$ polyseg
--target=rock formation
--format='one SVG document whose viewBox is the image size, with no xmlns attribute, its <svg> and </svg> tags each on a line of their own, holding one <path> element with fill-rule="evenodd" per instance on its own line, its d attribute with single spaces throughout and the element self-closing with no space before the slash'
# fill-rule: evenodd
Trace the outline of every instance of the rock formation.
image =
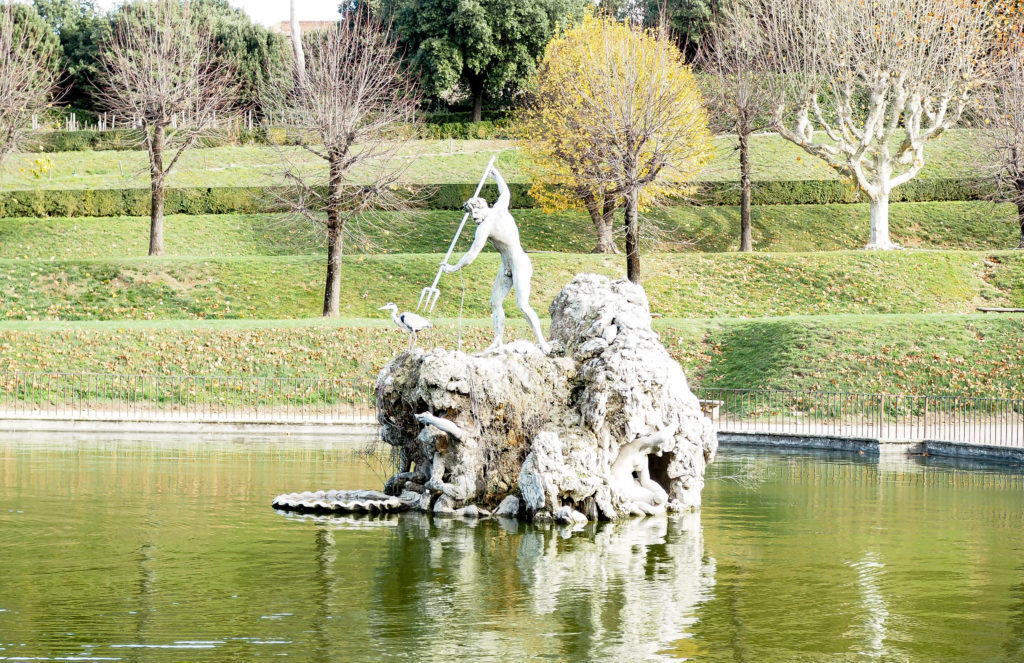
<svg viewBox="0 0 1024 663">
<path fill-rule="evenodd" d="M 376 395 L 382 439 L 397 451 L 399 470 L 385 485 L 384 492 L 416 510 L 480 517 L 497 508 L 497 514 L 571 523 L 682 510 L 699 505 L 705 467 L 714 457 L 717 444 L 709 421 L 702 413 L 680 366 L 669 355 L 652 329 L 646 294 L 638 285 L 594 275 L 578 275 L 551 304 L 551 352 L 547 356 L 531 343 L 519 341 L 476 355 L 444 350 L 411 350 L 396 357 L 378 376 Z"/>
</svg>

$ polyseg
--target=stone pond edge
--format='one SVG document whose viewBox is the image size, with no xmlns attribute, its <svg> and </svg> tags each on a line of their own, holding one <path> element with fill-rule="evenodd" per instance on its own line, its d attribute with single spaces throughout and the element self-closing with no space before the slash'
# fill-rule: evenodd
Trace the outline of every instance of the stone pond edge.
<svg viewBox="0 0 1024 663">
<path fill-rule="evenodd" d="M 346 439 L 377 434 L 378 426 L 371 420 L 337 424 L 299 424 L 292 422 L 211 421 L 193 422 L 134 420 L 7 418 L 0 420 L 0 433 L 39 432 L 184 434 L 189 433 L 230 434 L 247 433 L 278 433 L 294 435 L 340 436 Z M 876 438 L 828 436 L 758 432 L 717 432 L 718 444 L 725 446 L 751 446 L 786 449 L 812 449 L 884 456 L 901 455 L 923 455 L 1000 463 L 1024 464 L 1024 448 L 979 445 L 929 440 L 897 442 L 886 442 Z"/>
</svg>

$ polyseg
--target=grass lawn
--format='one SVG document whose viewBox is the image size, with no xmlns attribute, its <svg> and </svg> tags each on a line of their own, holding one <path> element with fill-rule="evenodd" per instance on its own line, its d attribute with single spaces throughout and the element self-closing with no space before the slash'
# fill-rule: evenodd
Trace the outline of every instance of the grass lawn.
<svg viewBox="0 0 1024 663">
<path fill-rule="evenodd" d="M 171 256 L 248 256 L 300 255 L 324 252 L 324 235 L 316 228 L 287 215 L 170 215 L 165 224 L 165 253 Z M 53 259 L 127 258 L 144 256 L 148 249 L 149 217 L 26 218 L 0 219 L 0 258 Z M 977 202 L 939 202 L 935 203 L 896 203 L 891 206 L 891 227 L 894 240 L 912 248 L 999 249 L 1015 247 L 1019 236 L 1014 206 Z M 783 205 L 755 208 L 753 226 L 754 245 L 756 251 L 791 252 L 850 250 L 864 246 L 868 233 L 869 210 L 866 205 L 836 205 Z M 426 253 L 446 251 L 461 215 L 454 211 L 422 210 L 404 214 L 380 214 L 352 228 L 347 243 L 348 253 Z M 647 245 L 650 250 L 666 252 L 679 251 L 725 252 L 738 250 L 739 216 L 737 207 L 675 207 L 650 214 L 651 228 L 659 228 Z M 594 245 L 594 231 L 588 216 L 580 212 L 549 214 L 537 209 L 514 210 L 524 245 L 531 250 L 587 254 Z M 469 241 L 471 224 L 463 241 Z"/>
<path fill-rule="evenodd" d="M 850 315 L 748 319 L 690 320 L 662 319 L 654 322 L 668 350 L 683 366 L 694 385 L 731 388 L 814 389 L 862 392 L 963 394 L 996 397 L 1024 398 L 1020 368 L 1024 360 L 1024 316 L 1020 315 Z M 254 375 L 284 377 L 339 377 L 359 383 L 372 379 L 383 365 L 407 346 L 407 337 L 385 320 L 376 318 L 335 320 L 173 321 L 87 322 L 68 324 L 25 322 L 0 323 L 0 370 L 54 371 L 178 375 Z M 436 328 L 423 334 L 423 345 L 456 348 L 459 332 L 456 320 L 438 318 Z M 476 351 L 490 342 L 489 319 L 463 320 L 463 348 Z M 506 337 L 527 338 L 529 333 L 520 320 L 512 320 Z"/>
<path fill-rule="evenodd" d="M 63 189 L 148 187 L 148 159 L 143 151 L 78 151 L 45 154 L 26 153 L 11 155 L 0 169 L 0 189 Z M 184 155 L 169 178 L 170 187 L 256 186 L 282 183 L 278 171 L 283 159 L 293 163 L 304 173 L 326 175 L 325 162 L 302 148 L 290 147 L 245 146 L 193 149 Z M 523 176 L 519 157 L 512 141 L 486 140 L 418 140 L 406 149 L 406 155 L 412 162 L 404 180 L 413 183 L 476 182 L 492 154 L 499 154 L 498 165 L 509 181 L 522 181 Z M 796 146 L 771 134 L 754 137 L 752 146 L 753 174 L 755 180 L 809 180 L 838 178 L 834 172 Z M 926 162 L 921 177 L 951 177 L 978 176 L 981 171 L 978 132 L 966 129 L 950 130 L 926 148 Z M 699 179 L 713 181 L 738 179 L 737 157 L 731 137 L 721 136 L 715 139 L 717 158 Z M 40 158 L 53 160 L 54 168 L 37 179 L 31 171 Z M 371 164 L 361 171 L 364 179 L 374 169 Z"/>
<path fill-rule="evenodd" d="M 661 332 L 669 344 L 673 338 L 682 346 L 677 356 L 695 383 L 702 386 L 744 389 L 812 389 L 869 393 L 926 393 L 1024 399 L 1024 381 L 1020 367 L 1024 364 L 1024 315 L 973 315 L 851 315 L 666 323 Z M 696 329 L 704 330 L 699 343 L 694 343 Z"/>
<path fill-rule="evenodd" d="M 1024 306 L 1024 252 L 971 252 L 929 251 L 873 252 L 854 251 L 819 253 L 648 254 L 642 261 L 652 311 L 666 317 L 705 318 L 854 313 L 906 313 L 971 312 L 976 305 Z M 296 318 L 317 316 L 321 308 L 325 260 L 323 256 L 290 256 L 286 257 L 125 259 L 119 260 L 0 260 L 0 319 L 109 319 Z M 441 256 L 436 254 L 348 255 L 342 271 L 341 313 L 353 317 L 378 317 L 377 308 L 390 299 L 406 310 L 414 306 L 421 288 L 431 282 Z M 542 253 L 534 255 L 533 302 L 542 313 L 558 291 L 578 272 L 596 272 L 619 278 L 625 272 L 623 256 Z M 438 316 L 457 317 L 464 284 L 466 317 L 486 317 L 489 313 L 487 301 L 498 264 L 497 254 L 484 254 L 463 274 L 447 275 L 442 281 Z M 511 297 L 506 308 L 515 310 Z"/>
<path fill-rule="evenodd" d="M 911 248 L 955 251 L 857 252 L 867 239 L 868 211 L 865 205 L 774 206 L 754 209 L 755 254 L 737 254 L 738 209 L 679 207 L 649 215 L 658 228 L 643 258 L 645 285 L 665 344 L 697 385 L 735 388 L 826 389 L 873 392 L 958 393 L 1024 398 L 1024 316 L 971 315 L 977 305 L 1024 306 L 1024 252 L 1000 250 L 1015 245 L 1018 231 L 1010 206 L 963 202 L 893 204 L 891 224 L 894 239 Z M 457 212 L 420 211 L 378 217 L 346 241 L 340 321 L 319 320 L 325 264 L 320 234 L 281 215 L 169 216 L 166 231 L 167 258 L 147 259 L 148 218 L 0 219 L 0 321 L 0 370 L 44 370 L 213 375 L 334 376 L 365 381 L 408 343 L 377 308 L 390 299 L 410 310 L 433 275 L 460 217 Z M 624 256 L 589 255 L 594 233 L 585 215 L 516 211 L 525 246 L 536 252 L 533 302 L 543 317 L 553 296 L 579 271 L 624 276 Z M 0 189 L 146 187 L 146 160 L 143 152 L 71 152 L 46 155 L 13 155 L 0 170 Z M 309 173 L 324 173 L 321 161 L 298 148 L 241 147 L 194 150 L 184 156 L 171 186 L 220 186 L 272 184 L 281 157 L 297 159 Z M 444 276 L 436 323 L 422 344 L 456 346 L 460 300 L 465 287 L 463 333 L 466 349 L 484 348 L 490 341 L 487 301 L 498 257 L 488 252 L 463 274 Z M 409 148 L 423 156 L 409 167 L 410 183 L 474 181 L 492 154 L 511 181 L 522 180 L 521 159 L 508 141 L 422 141 Z M 777 136 L 759 136 L 754 147 L 756 180 L 835 178 L 833 172 Z M 928 147 L 924 177 L 976 176 L 977 133 L 957 129 Z M 726 136 L 716 139 L 720 157 L 701 179 L 735 180 L 735 155 Z M 53 159 L 56 168 L 38 180 L 22 169 L 41 156 Z M 509 297 L 510 330 L 527 338 L 520 315 Z M 467 232 L 457 250 L 464 251 L 471 236 Z"/>
</svg>

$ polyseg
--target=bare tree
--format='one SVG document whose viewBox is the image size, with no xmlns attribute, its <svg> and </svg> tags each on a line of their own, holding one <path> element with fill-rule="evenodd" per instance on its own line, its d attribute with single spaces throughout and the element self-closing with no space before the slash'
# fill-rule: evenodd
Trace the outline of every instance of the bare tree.
<svg viewBox="0 0 1024 663">
<path fill-rule="evenodd" d="M 780 135 L 817 157 L 845 177 L 853 179 L 870 200 L 871 217 L 869 249 L 898 249 L 889 236 L 889 201 L 892 190 L 914 178 L 925 164 L 925 145 L 958 123 L 970 96 L 983 78 L 982 56 L 990 21 L 984 2 L 968 0 L 745 0 L 748 10 L 759 19 L 777 76 L 765 80 L 780 83 L 772 122 Z"/>
<path fill-rule="evenodd" d="M 218 55 L 209 27 L 202 23 L 189 0 L 148 0 L 125 5 L 114 16 L 111 35 L 100 47 L 100 104 L 118 116 L 134 118 L 141 130 L 150 161 L 151 191 L 151 222 L 149 255 L 161 255 L 163 251 L 163 220 L 167 177 L 185 151 L 192 147 L 200 137 L 214 129 L 216 121 L 225 121 L 233 111 L 237 88 L 232 67 Z M 164 159 L 169 149 L 170 160 Z"/>
<path fill-rule="evenodd" d="M 392 29 L 362 9 L 351 11 L 333 27 L 305 40 L 305 82 L 288 96 L 269 98 L 268 103 L 283 104 L 312 123 L 317 144 L 306 143 L 302 146 L 328 163 L 326 193 L 321 180 L 312 179 L 300 168 L 284 163 L 284 176 L 298 188 L 295 208 L 302 218 L 325 230 L 328 249 L 323 317 L 339 316 L 342 256 L 346 229 L 357 220 L 365 221 L 374 210 L 401 208 L 403 200 L 394 188 L 411 163 L 407 155 L 399 155 L 406 143 L 416 137 L 411 127 L 420 99 L 415 80 L 406 73 Z"/>
<path fill-rule="evenodd" d="M 0 164 L 21 145 L 30 126 L 30 117 L 48 106 L 57 79 L 52 64 L 53 50 L 44 46 L 45 33 L 18 22 L 13 4 L 5 2 L 0 9 Z M 34 11 L 29 8 L 18 8 L 24 11 Z"/>
<path fill-rule="evenodd" d="M 988 86 L 980 104 L 987 125 L 983 140 L 985 163 L 991 167 L 997 186 L 996 195 L 999 200 L 1011 202 L 1016 206 L 1020 235 L 1017 248 L 1024 249 L 1024 28 L 1017 25 L 1001 35 L 991 50 L 992 62 L 992 84 Z M 1024 9 L 1020 14 L 1024 19 Z"/>
<path fill-rule="evenodd" d="M 766 49 L 763 38 L 754 19 L 740 0 L 729 0 L 716 15 L 708 34 L 701 43 L 698 59 L 701 68 L 708 77 L 708 84 L 704 88 L 704 98 L 710 109 L 715 132 L 732 133 L 736 135 L 739 154 L 741 196 L 740 201 L 740 252 L 752 251 L 752 185 L 750 151 L 750 141 L 753 133 L 768 128 L 772 97 L 764 81 L 767 70 Z"/>
</svg>

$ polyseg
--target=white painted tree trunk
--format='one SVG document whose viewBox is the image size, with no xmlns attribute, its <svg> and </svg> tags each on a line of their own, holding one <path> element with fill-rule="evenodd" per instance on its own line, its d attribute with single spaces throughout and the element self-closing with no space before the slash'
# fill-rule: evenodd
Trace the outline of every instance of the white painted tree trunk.
<svg viewBox="0 0 1024 663">
<path fill-rule="evenodd" d="M 889 193 L 884 193 L 873 199 L 870 206 L 870 240 L 865 248 L 871 250 L 887 250 L 901 248 L 891 241 L 889 231 Z"/>
</svg>

